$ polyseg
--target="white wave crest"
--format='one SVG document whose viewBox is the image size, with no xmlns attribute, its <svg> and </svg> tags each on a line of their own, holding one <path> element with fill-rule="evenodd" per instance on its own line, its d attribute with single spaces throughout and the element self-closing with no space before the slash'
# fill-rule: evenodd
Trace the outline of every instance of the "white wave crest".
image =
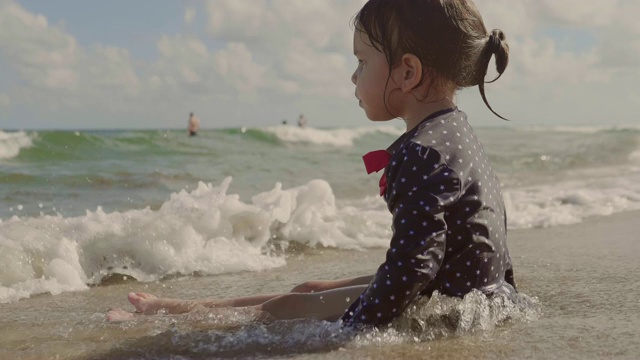
<svg viewBox="0 0 640 360">
<path fill-rule="evenodd" d="M 177 274 L 214 274 L 245 271 L 258 271 L 283 266 L 286 262 L 280 251 L 289 241 L 312 246 L 356 249 L 389 246 L 391 217 L 382 199 L 376 196 L 337 202 L 332 189 L 325 180 L 314 180 L 300 186 L 284 190 L 278 182 L 272 190 L 255 195 L 247 202 L 242 202 L 238 194 L 227 194 L 232 178 L 227 178 L 218 186 L 201 182 L 195 190 L 175 192 L 158 210 L 145 209 L 106 213 L 100 208 L 77 217 L 45 216 L 34 218 L 13 217 L 0 223 L 0 303 L 13 301 L 47 291 L 53 294 L 84 289 L 115 273 L 131 276 L 141 281 L 151 281 Z M 510 228 L 530 228 L 582 222 L 587 217 L 640 208 L 640 169 L 627 176 L 585 176 L 583 180 L 509 189 L 505 193 Z"/>
<path fill-rule="evenodd" d="M 544 125 L 532 126 L 514 127 L 514 129 L 521 129 L 525 131 L 536 132 L 554 132 L 565 133 L 588 134 L 593 134 L 606 131 L 620 131 L 627 130 L 636 131 L 640 130 L 640 125 L 634 124 L 623 124 L 619 125 L 603 125 L 585 126 L 577 125 L 573 126 L 569 125 Z"/>
<path fill-rule="evenodd" d="M 634 162 L 640 162 L 640 138 L 639 136 L 636 140 L 636 150 L 635 150 L 628 156 L 629 161 Z"/>
<path fill-rule="evenodd" d="M 390 221 L 382 200 L 373 198 L 363 200 L 356 206 L 337 207 L 331 186 L 325 180 L 315 180 L 295 188 L 283 190 L 278 183 L 273 190 L 253 196 L 251 203 L 242 203 L 237 194 L 226 194 L 232 179 L 227 177 L 219 186 L 202 183 L 192 192 L 182 191 L 174 194 L 156 211 L 147 209 L 106 213 L 100 208 L 81 217 L 44 216 L 24 219 L 15 217 L 0 223 L 0 299 L 0 303 L 14 301 L 34 294 L 48 292 L 55 294 L 67 291 L 86 289 L 88 284 L 100 283 L 102 279 L 114 273 L 128 275 L 142 281 L 153 281 L 174 274 L 191 274 L 195 272 L 206 274 L 263 270 L 285 265 L 285 259 L 274 252 L 274 243 L 278 241 L 294 241 L 311 246 L 327 246 L 351 249 L 387 245 L 390 234 Z"/>
<path fill-rule="evenodd" d="M 582 180 L 563 181 L 551 184 L 512 189 L 506 190 L 504 194 L 507 210 L 509 227 L 517 229 L 553 226 L 578 223 L 591 216 L 605 216 L 620 212 L 640 209 L 640 168 L 626 167 L 615 168 L 608 168 L 609 176 L 597 175 L 595 170 L 589 174 L 585 174 Z"/>
<path fill-rule="evenodd" d="M 32 145 L 32 140 L 30 136 L 26 133 L 22 131 L 16 132 L 10 132 L 6 133 L 0 130 L 0 159 L 5 159 L 12 158 L 18 155 L 21 149 L 29 147 Z"/>
<path fill-rule="evenodd" d="M 369 127 L 365 127 L 349 129 L 345 128 L 341 129 L 330 129 L 302 128 L 290 126 L 265 127 L 264 131 L 274 134 L 277 138 L 284 142 L 301 143 L 307 143 L 319 145 L 329 145 L 343 147 L 348 147 L 353 145 L 354 140 L 365 135 L 375 133 L 382 133 L 397 136 L 402 134 L 403 130 L 399 128 L 391 126 Z"/>
</svg>

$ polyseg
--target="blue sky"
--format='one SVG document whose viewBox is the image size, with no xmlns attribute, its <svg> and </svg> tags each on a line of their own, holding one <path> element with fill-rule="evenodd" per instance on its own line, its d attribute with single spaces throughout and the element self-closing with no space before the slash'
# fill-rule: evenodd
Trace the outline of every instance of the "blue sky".
<svg viewBox="0 0 640 360">
<path fill-rule="evenodd" d="M 184 32 L 186 27 L 183 20 L 184 8 L 182 1 L 153 1 L 149 0 L 131 1 L 116 0 L 112 1 L 71 1 L 67 0 L 55 1 L 27 0 L 18 2 L 29 12 L 45 15 L 51 24 L 61 24 L 66 31 L 74 36 L 78 43 L 84 46 L 89 46 L 95 43 L 107 44 L 128 49 L 134 58 L 149 61 L 153 60 L 157 55 L 157 50 L 155 42 L 160 34 L 175 34 Z"/>
<path fill-rule="evenodd" d="M 360 126 L 369 124 L 353 96 L 353 87 L 349 78 L 356 64 L 351 51 L 350 19 L 364 0 L 310 0 L 111 1 L 105 2 L 0 0 L 0 129 L 181 128 L 190 110 L 199 114 L 205 127 L 269 126 L 304 112 L 313 126 Z M 497 111 L 512 119 L 512 125 L 587 125 L 640 124 L 640 90 L 640 26 L 633 14 L 640 13 L 640 3 L 632 0 L 519 0 L 476 0 L 488 28 L 501 28 L 507 35 L 511 49 L 510 67 L 498 82 L 487 87 L 488 98 Z M 475 87 L 459 93 L 458 104 L 477 125 L 504 125 L 485 108 Z"/>
</svg>

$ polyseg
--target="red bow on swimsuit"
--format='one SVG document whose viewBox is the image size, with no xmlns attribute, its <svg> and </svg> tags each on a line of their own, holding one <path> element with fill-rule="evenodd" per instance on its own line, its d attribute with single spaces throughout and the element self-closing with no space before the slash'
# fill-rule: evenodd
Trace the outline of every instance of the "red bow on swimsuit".
<svg viewBox="0 0 640 360">
<path fill-rule="evenodd" d="M 368 174 L 379 171 L 385 168 L 389 162 L 391 155 L 388 151 L 384 150 L 379 150 L 370 152 L 363 156 L 363 160 Z M 380 191 L 380 196 L 383 196 L 386 190 L 387 185 L 386 180 L 386 175 L 384 171 L 379 181 Z"/>
</svg>

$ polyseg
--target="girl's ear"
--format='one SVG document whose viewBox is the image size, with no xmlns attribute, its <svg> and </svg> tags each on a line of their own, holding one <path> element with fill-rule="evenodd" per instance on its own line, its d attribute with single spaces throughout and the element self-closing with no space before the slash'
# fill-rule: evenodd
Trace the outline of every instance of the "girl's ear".
<svg viewBox="0 0 640 360">
<path fill-rule="evenodd" d="M 396 79 L 400 89 L 405 93 L 409 93 L 415 89 L 420 83 L 422 79 L 423 73 L 422 65 L 417 56 L 408 53 L 402 56 L 400 67 L 398 69 L 398 79 Z"/>
</svg>

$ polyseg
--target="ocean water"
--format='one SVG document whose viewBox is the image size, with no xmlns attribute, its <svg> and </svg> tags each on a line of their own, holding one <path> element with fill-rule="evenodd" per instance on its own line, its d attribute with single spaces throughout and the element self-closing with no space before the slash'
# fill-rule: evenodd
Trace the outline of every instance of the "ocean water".
<svg viewBox="0 0 640 360">
<path fill-rule="evenodd" d="M 389 244 L 391 218 L 377 190 L 378 175 L 367 176 L 360 157 L 367 152 L 386 147 L 403 132 L 399 126 L 324 129 L 277 126 L 273 127 L 206 130 L 189 139 L 183 130 L 111 131 L 34 131 L 0 132 L 0 265 L 0 303 L 10 303 L 42 293 L 58 294 L 82 290 L 105 282 L 115 273 L 148 282 L 184 276 L 224 274 L 268 270 L 285 266 L 287 249 L 303 247 L 314 253 L 328 248 L 342 250 L 381 248 Z M 589 217 L 640 209 L 640 127 L 592 128 L 577 127 L 483 128 L 475 129 L 500 177 L 508 210 L 508 225 L 512 230 L 580 223 Z"/>
<path fill-rule="evenodd" d="M 352 333 L 333 323 L 304 320 L 259 323 L 243 309 L 200 309 L 182 316 L 139 316 L 133 322 L 106 323 L 103 315 L 113 306 L 132 309 L 125 296 L 128 291 L 144 291 L 170 298 L 224 298 L 286 291 L 308 279 L 331 279 L 372 273 L 384 257 L 390 234 L 390 215 L 377 191 L 378 175 L 367 176 L 360 158 L 364 153 L 388 146 L 403 130 L 392 126 L 333 129 L 320 129 L 279 126 L 257 129 L 245 128 L 202 131 L 195 139 L 178 130 L 130 131 L 0 131 L 0 359 L 259 358 L 333 359 L 390 358 L 637 358 L 640 317 L 637 256 L 640 206 L 640 127 L 476 128 L 501 179 L 508 210 L 510 248 L 521 293 L 517 304 L 473 293 L 460 300 L 439 296 L 419 300 L 387 330 Z"/>
</svg>

